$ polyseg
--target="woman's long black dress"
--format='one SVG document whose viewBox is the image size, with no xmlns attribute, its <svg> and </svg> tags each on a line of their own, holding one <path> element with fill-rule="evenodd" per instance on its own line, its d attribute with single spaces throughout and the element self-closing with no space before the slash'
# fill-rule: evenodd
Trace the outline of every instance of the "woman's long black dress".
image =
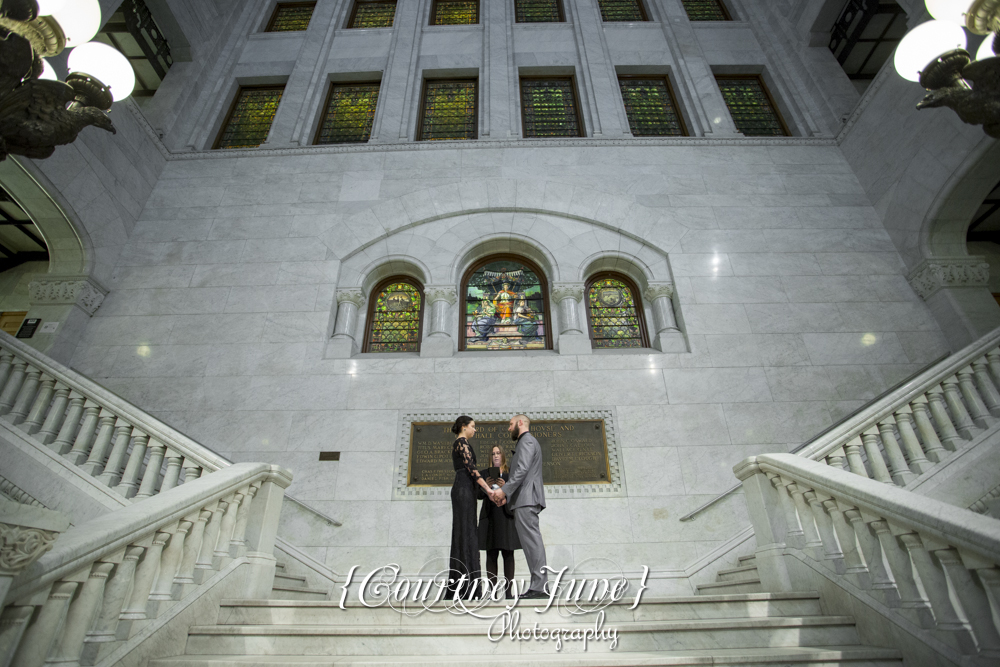
<svg viewBox="0 0 1000 667">
<path fill-rule="evenodd" d="M 522 548 L 518 537 L 512 512 L 506 506 L 499 507 L 487 498 L 483 503 L 479 517 L 478 534 L 479 550 L 518 550 Z M 505 482 L 509 480 L 509 473 L 501 473 L 501 477 Z M 479 490 L 480 497 L 485 498 L 485 493 Z"/>
<path fill-rule="evenodd" d="M 479 544 L 476 519 L 478 481 L 480 474 L 476 468 L 476 456 L 465 438 L 459 438 L 454 442 L 452 455 L 454 468 L 456 472 L 451 494 L 452 510 L 452 532 L 450 556 L 450 590 L 455 591 L 460 578 L 465 574 L 465 581 L 459 594 L 463 597 L 470 587 L 470 582 L 476 582 L 481 578 Z"/>
</svg>

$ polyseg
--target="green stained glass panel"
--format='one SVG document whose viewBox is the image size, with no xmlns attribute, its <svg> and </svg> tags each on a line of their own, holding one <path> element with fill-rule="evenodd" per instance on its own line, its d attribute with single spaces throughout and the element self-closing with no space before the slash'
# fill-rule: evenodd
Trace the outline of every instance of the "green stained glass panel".
<svg viewBox="0 0 1000 667">
<path fill-rule="evenodd" d="M 593 346 L 598 349 L 609 348 L 634 348 L 643 347 L 642 329 L 633 292 L 630 286 L 622 280 L 609 277 L 596 280 L 590 286 L 587 292 L 587 303 Z"/>
<path fill-rule="evenodd" d="M 728 21 L 730 19 L 725 9 L 720 0 L 682 0 L 685 9 L 688 16 L 691 21 Z"/>
<path fill-rule="evenodd" d="M 577 104 L 572 81 L 568 79 L 537 80 L 533 79 L 521 79 L 521 92 L 525 137 L 551 137 L 582 136 L 577 110 Z"/>
<path fill-rule="evenodd" d="M 478 24 L 478 0 L 437 0 L 434 6 L 433 25 L 459 25 Z"/>
<path fill-rule="evenodd" d="M 600 9 L 603 21 L 608 22 L 640 22 L 646 20 L 640 4 L 640 0 L 599 0 Z"/>
<path fill-rule="evenodd" d="M 266 140 L 283 92 L 283 87 L 269 87 L 265 88 L 242 88 L 229 118 L 221 133 L 216 147 L 229 149 L 257 147 Z"/>
<path fill-rule="evenodd" d="M 420 344 L 420 325 L 422 301 L 422 295 L 415 285 L 407 282 L 395 282 L 387 286 L 378 293 L 374 304 L 367 352 L 418 352 Z"/>
<path fill-rule="evenodd" d="M 620 88 L 630 127 L 633 136 L 685 136 L 684 126 L 677 112 L 666 79 L 620 79 Z"/>
<path fill-rule="evenodd" d="M 366 83 L 362 84 L 333 84 L 327 108 L 319 132 L 316 143 L 321 144 L 365 142 L 369 140 L 380 88 L 380 83 Z"/>
<path fill-rule="evenodd" d="M 756 78 L 730 78 L 718 77 L 717 81 L 727 106 L 738 130 L 746 136 L 788 136 L 777 111 L 774 107 L 761 81 Z"/>
<path fill-rule="evenodd" d="M 454 140 L 477 139 L 478 121 L 476 110 L 477 83 L 473 81 L 427 81 L 425 88 L 424 104 L 420 140 Z"/>
<path fill-rule="evenodd" d="M 363 0 L 358 0 L 355 5 L 354 13 L 349 28 L 377 28 L 393 26 L 396 4 L 396 0 L 377 0 L 373 1 Z"/>
<path fill-rule="evenodd" d="M 298 31 L 306 30 L 310 22 L 316 3 L 293 3 L 289 4 L 278 4 L 267 32 Z"/>
<path fill-rule="evenodd" d="M 546 348 L 546 326 L 543 287 L 539 278 L 529 267 L 514 260 L 502 260 L 489 263 L 472 274 L 466 286 L 465 303 L 465 349 L 470 350 L 518 350 Z"/>
<path fill-rule="evenodd" d="M 560 12 L 559 0 L 515 0 L 515 20 L 519 23 L 544 22 L 560 22 L 563 20 Z"/>
</svg>

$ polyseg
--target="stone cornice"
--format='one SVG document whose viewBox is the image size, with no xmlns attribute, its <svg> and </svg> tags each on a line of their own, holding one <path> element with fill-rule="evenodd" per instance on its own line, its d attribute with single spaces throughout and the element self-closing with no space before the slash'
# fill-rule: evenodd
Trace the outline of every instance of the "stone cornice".
<svg viewBox="0 0 1000 667">
<path fill-rule="evenodd" d="M 77 305 L 89 315 L 93 316 L 102 303 L 107 293 L 103 288 L 86 276 L 55 276 L 39 275 L 29 282 L 29 297 L 31 305 Z"/>
<path fill-rule="evenodd" d="M 986 287 L 989 279 L 989 264 L 985 262 L 984 257 L 974 256 L 970 257 L 946 258 L 936 258 L 925 260 L 911 272 L 908 278 L 911 285 L 918 295 L 925 300 L 942 288 L 965 287 Z"/>
<path fill-rule="evenodd" d="M 584 283 L 554 283 L 552 287 L 551 295 L 554 301 L 558 303 L 567 298 L 570 298 L 579 302 L 583 299 Z"/>
<path fill-rule="evenodd" d="M 456 303 L 458 298 L 457 291 L 454 286 L 448 285 L 431 285 L 425 287 L 425 293 L 427 301 L 431 303 L 438 301 L 444 301 L 450 304 Z"/>
<path fill-rule="evenodd" d="M 347 302 L 353 304 L 359 308 L 363 306 L 366 300 L 364 293 L 360 289 L 354 288 L 337 290 L 336 292 L 337 304 Z"/>
</svg>

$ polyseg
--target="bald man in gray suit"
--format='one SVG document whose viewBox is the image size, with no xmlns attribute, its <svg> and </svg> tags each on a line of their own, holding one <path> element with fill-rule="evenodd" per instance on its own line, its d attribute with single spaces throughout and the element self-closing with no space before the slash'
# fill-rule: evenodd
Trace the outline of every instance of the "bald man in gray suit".
<svg viewBox="0 0 1000 667">
<path fill-rule="evenodd" d="M 512 439 L 517 441 L 515 453 L 510 465 L 510 475 L 508 481 L 495 495 L 495 501 L 499 506 L 509 502 L 514 515 L 516 529 L 531 575 L 531 582 L 528 591 L 518 597 L 526 599 L 549 597 L 544 590 L 547 579 L 545 550 L 539 526 L 539 513 L 546 507 L 542 473 L 542 455 L 538 441 L 529 433 L 530 421 L 527 416 L 521 414 L 512 418 L 508 429 Z"/>
</svg>

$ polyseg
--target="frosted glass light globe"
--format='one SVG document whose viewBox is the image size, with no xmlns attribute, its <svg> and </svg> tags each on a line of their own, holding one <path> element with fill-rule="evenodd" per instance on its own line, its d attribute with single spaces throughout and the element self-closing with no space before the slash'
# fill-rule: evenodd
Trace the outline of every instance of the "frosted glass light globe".
<svg viewBox="0 0 1000 667">
<path fill-rule="evenodd" d="M 39 10 L 39 16 L 43 16 L 52 15 L 59 11 L 67 2 L 69 0 L 38 0 Z"/>
<path fill-rule="evenodd" d="M 60 25 L 66 37 L 66 43 L 68 48 L 76 47 L 85 43 L 94 37 L 101 25 L 101 12 L 98 0 L 72 0 L 61 3 L 51 15 Z"/>
<path fill-rule="evenodd" d="M 956 23 L 960 25 L 965 25 L 965 17 L 964 15 L 972 4 L 970 0 L 925 0 L 925 4 L 928 12 L 934 19 Z"/>
<path fill-rule="evenodd" d="M 42 59 L 43 71 L 39 78 L 47 80 L 58 80 L 58 77 L 55 71 L 46 59 Z"/>
<path fill-rule="evenodd" d="M 966 47 L 966 35 L 964 30 L 959 24 L 938 20 L 923 23 L 912 30 L 902 39 L 896 50 L 894 64 L 897 71 L 903 78 L 915 82 L 919 80 L 920 71 L 940 55 L 945 52 Z"/>
<path fill-rule="evenodd" d="M 992 46 L 995 38 L 994 34 L 988 35 L 979 48 L 976 54 L 976 60 L 981 60 L 997 56 L 993 52 Z"/>
<path fill-rule="evenodd" d="M 109 88 L 114 101 L 119 101 L 128 97 L 133 91 L 135 84 L 135 77 L 133 69 L 126 57 L 113 47 L 97 42 L 90 42 L 72 49 L 67 60 L 70 71 L 88 74 L 98 79 Z"/>
</svg>

